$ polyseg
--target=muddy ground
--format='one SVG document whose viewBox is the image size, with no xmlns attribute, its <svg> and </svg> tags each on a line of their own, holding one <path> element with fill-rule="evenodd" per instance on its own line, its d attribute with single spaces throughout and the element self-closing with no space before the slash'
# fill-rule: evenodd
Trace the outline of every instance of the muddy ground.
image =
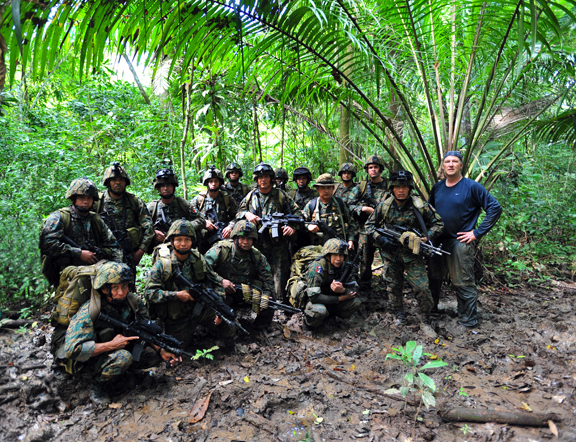
<svg viewBox="0 0 576 442">
<path fill-rule="evenodd" d="M 330 441 L 334 440 L 399 441 L 464 441 L 468 440 L 507 441 L 576 440 L 576 353 L 575 283 L 557 282 L 547 287 L 510 289 L 499 286 L 481 288 L 480 304 L 481 326 L 471 331 L 457 325 L 455 295 L 449 291 L 441 301 L 442 314 L 434 319 L 436 335 L 422 331 L 413 294 L 407 289 L 405 302 L 409 313 L 408 324 L 398 329 L 380 290 L 375 291 L 352 320 L 331 320 L 314 334 L 302 328 L 300 315 L 289 318 L 276 312 L 274 328 L 267 333 L 239 338 L 236 355 L 215 354 L 215 360 L 186 361 L 176 368 L 160 367 L 133 375 L 111 393 L 113 403 L 106 407 L 95 407 L 89 399 L 89 380 L 81 376 L 73 377 L 53 367 L 48 345 L 51 329 L 47 324 L 48 312 L 41 316 L 33 331 L 21 333 L 9 330 L 0 331 L 0 441 L 90 440 L 105 441 Z M 443 359 L 448 366 L 427 371 L 438 387 L 437 408 L 421 409 L 416 418 L 417 408 L 380 394 L 385 389 L 401 385 L 403 375 L 399 361 L 385 359 L 387 352 L 409 340 L 416 340 L 426 351 Z M 556 429 L 527 427 L 488 423 L 443 422 L 437 409 L 454 407 L 511 411 L 531 410 L 535 413 L 557 413 Z M 209 406 L 203 419 L 191 425 L 188 421 L 194 403 L 209 396 Z M 200 331 L 199 348 L 209 348 L 219 343 Z"/>
</svg>

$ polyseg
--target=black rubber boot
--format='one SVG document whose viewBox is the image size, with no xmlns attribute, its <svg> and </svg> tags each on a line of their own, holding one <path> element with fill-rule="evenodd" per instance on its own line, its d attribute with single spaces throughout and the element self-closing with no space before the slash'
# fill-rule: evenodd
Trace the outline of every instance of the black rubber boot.
<svg viewBox="0 0 576 442">
<path fill-rule="evenodd" d="M 100 406 L 105 406 L 111 403 L 110 398 L 108 394 L 104 389 L 102 384 L 94 381 L 90 387 L 89 395 L 90 399 L 95 405 Z"/>
</svg>

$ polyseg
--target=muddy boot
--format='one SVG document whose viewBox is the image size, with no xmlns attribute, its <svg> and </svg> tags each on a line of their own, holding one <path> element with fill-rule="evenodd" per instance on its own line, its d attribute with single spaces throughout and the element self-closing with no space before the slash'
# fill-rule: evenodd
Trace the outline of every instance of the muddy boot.
<svg viewBox="0 0 576 442">
<path fill-rule="evenodd" d="M 402 325 L 405 323 L 406 317 L 405 313 L 403 309 L 399 309 L 401 310 L 396 310 L 396 325 Z"/>
<path fill-rule="evenodd" d="M 430 315 L 425 315 L 423 319 L 423 322 L 421 326 L 421 331 L 428 337 L 432 339 L 436 339 L 437 335 L 433 327 L 432 326 L 432 321 Z"/>
<path fill-rule="evenodd" d="M 110 398 L 108 394 L 104 389 L 102 384 L 94 381 L 90 387 L 89 395 L 90 399 L 94 405 L 99 406 L 105 406 L 111 403 Z"/>
</svg>

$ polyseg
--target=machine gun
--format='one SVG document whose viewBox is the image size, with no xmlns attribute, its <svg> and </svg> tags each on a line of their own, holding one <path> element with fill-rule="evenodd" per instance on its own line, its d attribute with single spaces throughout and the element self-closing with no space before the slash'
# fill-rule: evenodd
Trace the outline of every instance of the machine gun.
<svg viewBox="0 0 576 442">
<path fill-rule="evenodd" d="M 153 226 L 154 230 L 158 230 L 165 234 L 167 234 L 168 230 L 169 230 L 172 223 L 173 222 L 169 219 L 171 218 L 166 217 L 164 212 L 163 207 L 159 207 L 159 211 L 160 215 L 154 223 Z"/>
<path fill-rule="evenodd" d="M 188 290 L 197 303 L 193 312 L 194 315 L 200 315 L 203 308 L 207 307 L 212 309 L 220 318 L 230 326 L 236 326 L 245 333 L 248 334 L 250 333 L 240 325 L 236 320 L 236 316 L 234 310 L 223 302 L 222 298 L 211 288 L 205 287 L 200 284 L 194 284 L 185 277 L 179 267 L 175 265 L 173 274 L 176 285 L 184 290 Z"/>
<path fill-rule="evenodd" d="M 216 208 L 213 203 L 213 201 L 209 201 L 207 204 L 207 208 L 206 213 L 212 223 L 217 227 L 216 231 L 206 238 L 206 243 L 207 241 L 209 248 L 215 243 L 219 241 L 223 240 L 222 231 L 226 228 L 227 224 L 223 222 L 220 222 Z"/>
<path fill-rule="evenodd" d="M 299 313 L 303 310 L 297 308 L 274 301 L 269 299 L 269 297 L 260 293 L 256 292 L 250 287 L 250 290 L 246 291 L 243 290 L 243 284 L 234 284 L 234 288 L 238 291 L 242 292 L 245 302 L 252 305 L 256 305 L 263 309 L 269 308 L 275 310 L 281 310 L 288 313 L 293 314 Z"/>
<path fill-rule="evenodd" d="M 162 328 L 154 322 L 147 320 L 134 321 L 128 324 L 125 323 L 101 312 L 98 316 L 97 321 L 111 326 L 117 329 L 123 329 L 123 336 L 139 336 L 139 341 L 133 346 L 132 355 L 134 361 L 139 361 L 146 342 L 158 346 L 175 355 L 180 356 L 184 355 L 192 358 L 194 355 L 182 350 L 182 342 L 169 335 L 162 333 Z"/>
<path fill-rule="evenodd" d="M 81 246 L 73 240 L 66 235 L 62 235 L 61 239 L 64 243 L 76 248 L 83 250 L 87 250 L 96 254 L 98 261 L 103 259 L 107 259 L 106 255 L 101 249 L 96 246 L 92 240 L 85 241 L 85 246 Z M 82 263 L 81 265 L 86 265 L 86 263 Z"/>
<path fill-rule="evenodd" d="M 360 248 L 352 261 L 346 261 L 343 266 L 342 274 L 340 280 L 336 282 L 341 282 L 344 287 L 353 290 L 358 290 L 358 284 L 353 278 L 356 273 L 357 275 L 358 267 L 358 260 L 361 255 L 361 248 Z"/>
<path fill-rule="evenodd" d="M 280 236 L 280 226 L 299 225 L 317 225 L 324 234 L 328 236 L 328 238 L 336 238 L 344 241 L 336 231 L 321 220 L 315 221 L 308 221 L 295 215 L 286 214 L 276 212 L 271 214 L 263 216 L 261 219 L 261 226 L 257 233 L 261 234 L 267 228 L 271 228 L 271 237 L 276 238 Z"/>
<path fill-rule="evenodd" d="M 123 262 L 128 265 L 133 272 L 135 278 L 136 276 L 136 266 L 133 259 L 132 252 L 133 251 L 132 242 L 129 237 L 127 231 L 124 229 L 118 229 L 115 218 L 113 214 L 113 209 L 109 206 L 105 212 L 99 213 L 102 220 L 109 228 L 123 250 Z"/>
<path fill-rule="evenodd" d="M 395 239 L 399 244 L 399 239 L 403 233 L 408 232 L 412 232 L 416 234 L 421 238 L 424 236 L 415 228 L 410 229 L 402 226 L 395 225 L 390 227 L 385 226 L 382 228 L 375 228 L 374 231 L 379 233 L 389 238 Z M 440 248 L 442 245 L 436 247 L 431 244 L 427 242 L 421 242 L 420 247 L 420 251 L 422 255 L 427 257 L 431 257 L 435 255 L 450 255 L 450 253 Z"/>
</svg>

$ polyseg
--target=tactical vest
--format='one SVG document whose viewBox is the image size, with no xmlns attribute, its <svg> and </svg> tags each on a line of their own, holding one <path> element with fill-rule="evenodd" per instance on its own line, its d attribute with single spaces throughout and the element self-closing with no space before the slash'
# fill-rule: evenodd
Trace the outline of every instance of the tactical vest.
<svg viewBox="0 0 576 442">
<path fill-rule="evenodd" d="M 258 208 L 254 201 L 258 198 L 253 198 L 254 194 L 257 189 L 254 189 L 249 192 L 246 197 L 247 204 L 248 206 L 248 210 L 255 214 L 259 216 L 264 215 L 263 213 L 261 214 L 258 213 Z M 280 189 L 277 189 L 279 193 L 278 194 L 279 198 L 280 210 L 284 210 L 282 208 L 286 200 L 286 196 L 285 192 Z M 271 192 L 274 190 L 273 188 Z"/>
<path fill-rule="evenodd" d="M 203 191 L 198 194 L 197 198 L 198 204 L 198 210 L 201 211 L 204 205 L 208 191 Z M 226 212 L 228 211 L 231 203 L 231 197 L 228 193 L 224 191 L 220 191 L 223 197 Z"/>
<path fill-rule="evenodd" d="M 137 250 L 140 246 L 144 233 L 142 227 L 139 225 L 128 228 L 124 227 L 134 250 Z M 137 198 L 134 194 L 125 191 L 124 196 L 125 196 L 129 206 L 133 211 L 135 215 L 137 221 L 139 210 L 139 206 Z M 104 196 L 106 192 L 101 192 L 103 193 L 99 193 L 99 200 L 94 202 L 93 210 L 98 214 L 103 212 L 103 205 Z M 117 226 L 119 230 L 123 226 Z"/>
<path fill-rule="evenodd" d="M 188 213 L 190 209 L 190 205 L 189 204 L 184 198 L 180 197 L 175 198 L 179 206 L 183 212 Z M 157 216 L 159 203 L 161 200 L 156 200 L 151 202 L 151 205 L 153 205 L 153 209 L 151 213 L 150 213 L 153 220 L 155 220 Z"/>
<path fill-rule="evenodd" d="M 338 197 L 332 196 L 333 199 L 337 202 L 338 218 L 341 226 L 342 232 L 342 237 L 346 240 L 346 225 L 344 221 L 342 213 L 344 210 L 344 203 L 342 199 Z M 319 200 L 320 202 L 320 197 L 310 200 L 311 219 L 315 221 L 320 221 L 320 211 L 319 206 L 320 208 Z"/>
<path fill-rule="evenodd" d="M 252 261 L 254 265 L 254 268 L 250 275 L 251 283 L 252 284 L 260 288 L 263 285 L 258 281 L 255 280 L 258 279 L 258 265 L 262 259 L 262 253 L 253 247 L 250 252 L 252 255 Z M 226 262 L 232 250 L 234 243 L 232 239 L 228 239 L 220 242 L 218 244 L 221 250 L 221 262 Z"/>
<path fill-rule="evenodd" d="M 419 197 L 415 195 L 410 195 L 411 197 L 413 206 L 417 209 L 422 216 L 424 215 L 425 202 Z M 383 212 L 382 219 L 384 220 L 386 216 L 389 211 L 392 204 L 395 199 L 394 196 L 391 196 L 382 203 L 384 211 Z"/>
</svg>

